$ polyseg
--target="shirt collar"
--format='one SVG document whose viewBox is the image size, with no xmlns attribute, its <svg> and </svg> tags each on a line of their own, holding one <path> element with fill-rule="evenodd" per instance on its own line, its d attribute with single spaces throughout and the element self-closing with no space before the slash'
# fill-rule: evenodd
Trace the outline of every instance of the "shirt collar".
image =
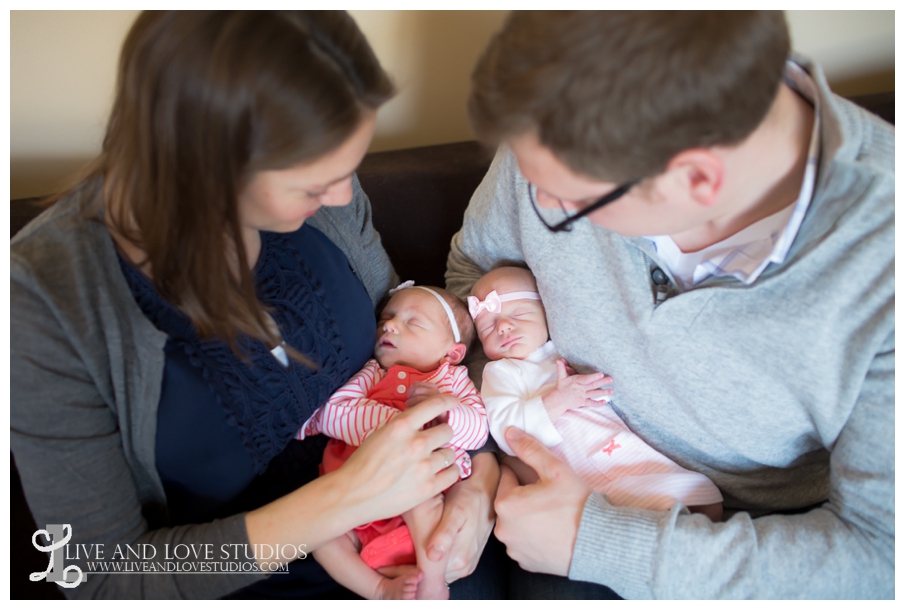
<svg viewBox="0 0 905 610">
<path fill-rule="evenodd" d="M 549 340 L 522 360 L 535 363 L 540 363 L 555 353 L 555 347 L 552 341 Z"/>
<path fill-rule="evenodd" d="M 786 63 L 784 82 L 814 106 L 814 121 L 804 176 L 796 203 L 697 253 L 682 253 L 671 237 L 664 235 L 648 237 L 654 244 L 663 262 L 680 282 L 693 285 L 712 275 L 722 276 L 731 275 L 750 286 L 771 263 L 780 264 L 784 261 L 799 231 L 813 196 L 820 151 L 820 122 L 821 110 L 815 82 L 800 66 L 790 60 Z"/>
</svg>

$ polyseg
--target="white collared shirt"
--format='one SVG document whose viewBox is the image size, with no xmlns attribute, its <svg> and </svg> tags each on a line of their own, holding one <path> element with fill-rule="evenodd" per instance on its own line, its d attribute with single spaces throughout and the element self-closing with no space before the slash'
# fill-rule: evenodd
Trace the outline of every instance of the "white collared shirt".
<svg viewBox="0 0 905 610">
<path fill-rule="evenodd" d="M 731 236 L 698 252 L 683 253 L 668 234 L 648 237 L 654 243 L 661 261 L 671 272 L 681 289 L 695 285 L 712 275 L 720 276 L 731 275 L 748 284 L 753 283 L 770 263 L 783 263 L 799 230 L 812 198 L 820 149 L 819 131 L 820 121 L 820 108 L 813 79 L 799 66 L 791 61 L 787 61 L 784 79 L 787 84 L 814 105 L 814 122 L 804 177 L 799 195 L 796 201 L 785 208 L 751 225 Z"/>
</svg>

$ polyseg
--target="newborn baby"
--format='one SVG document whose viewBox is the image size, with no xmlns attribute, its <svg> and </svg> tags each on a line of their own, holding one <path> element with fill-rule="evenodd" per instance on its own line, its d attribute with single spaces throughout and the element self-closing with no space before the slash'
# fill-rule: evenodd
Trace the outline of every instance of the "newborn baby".
<svg viewBox="0 0 905 610">
<path fill-rule="evenodd" d="M 486 274 L 475 284 L 468 299 L 469 310 L 486 355 L 492 360 L 484 369 L 481 393 L 489 420 L 490 433 L 508 456 L 502 461 L 514 469 L 521 485 L 532 483 L 538 479 L 534 470 L 515 458 L 503 435 L 508 426 L 515 426 L 534 436 L 568 464 L 594 490 L 604 494 L 612 504 L 665 511 L 678 502 L 693 512 L 702 512 L 717 521 L 722 515 L 722 496 L 714 484 L 705 476 L 685 469 L 652 448 L 630 430 L 607 403 L 613 390 L 602 388 L 613 380 L 601 373 L 578 375 L 558 353 L 549 338 L 544 309 L 533 274 L 527 268 L 501 267 Z"/>
</svg>

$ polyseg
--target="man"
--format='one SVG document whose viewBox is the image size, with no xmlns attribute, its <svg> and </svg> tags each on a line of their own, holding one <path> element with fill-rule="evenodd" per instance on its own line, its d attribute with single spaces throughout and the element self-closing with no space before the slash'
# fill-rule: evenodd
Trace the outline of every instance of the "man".
<svg viewBox="0 0 905 610">
<path fill-rule="evenodd" d="M 522 260 L 535 272 L 552 336 L 563 356 L 581 373 L 599 369 L 615 378 L 612 405 L 635 432 L 679 464 L 709 476 L 723 492 L 728 515 L 718 524 L 678 506 L 665 513 L 611 506 L 533 439 L 510 429 L 506 441 L 541 476 L 538 483 L 520 488 L 505 468 L 497 496 L 497 534 L 522 568 L 606 585 L 625 597 L 890 598 L 894 593 L 894 131 L 890 126 L 831 93 L 819 68 L 790 53 L 787 27 L 782 13 L 517 13 L 493 40 L 475 70 L 469 111 L 480 138 L 503 145 L 470 204 L 461 230 L 453 239 L 447 274 L 448 288 L 463 296 L 479 276 L 502 260 Z"/>
</svg>

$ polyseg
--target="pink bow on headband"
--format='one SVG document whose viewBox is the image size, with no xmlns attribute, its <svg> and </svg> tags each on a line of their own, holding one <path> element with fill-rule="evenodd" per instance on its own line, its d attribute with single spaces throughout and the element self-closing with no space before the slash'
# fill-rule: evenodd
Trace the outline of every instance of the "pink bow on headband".
<svg viewBox="0 0 905 610">
<path fill-rule="evenodd" d="M 489 293 L 483 301 L 473 296 L 467 296 L 468 309 L 472 319 L 476 319 L 482 311 L 487 311 L 491 313 L 497 313 L 501 311 L 501 306 L 502 302 L 498 293 L 494 290 Z"/>
<path fill-rule="evenodd" d="M 528 291 L 517 291 L 500 295 L 494 290 L 489 293 L 483 301 L 473 296 L 468 296 L 467 300 L 469 312 L 473 320 L 477 318 L 479 314 L 485 311 L 492 313 L 499 313 L 501 310 L 502 303 L 515 300 L 522 299 L 541 300 L 539 293 Z"/>
</svg>

